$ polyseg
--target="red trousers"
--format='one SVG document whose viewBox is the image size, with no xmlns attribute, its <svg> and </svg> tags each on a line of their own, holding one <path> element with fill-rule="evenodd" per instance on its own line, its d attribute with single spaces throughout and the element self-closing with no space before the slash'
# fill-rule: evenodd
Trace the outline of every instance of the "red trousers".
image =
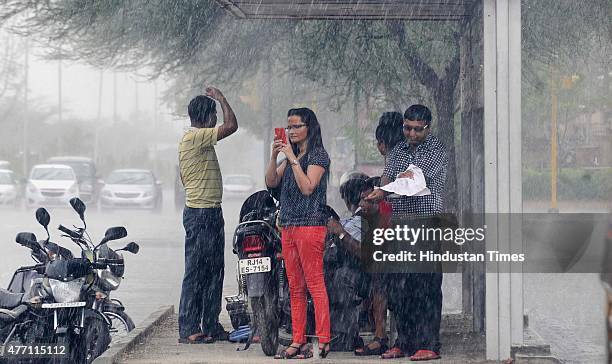
<svg viewBox="0 0 612 364">
<path fill-rule="evenodd" d="M 307 301 L 306 290 L 307 288 L 313 300 L 315 312 L 316 332 L 320 343 L 328 343 L 330 339 L 330 325 L 329 302 L 324 280 L 323 263 L 323 257 L 325 246 L 325 239 L 327 228 L 323 226 L 294 226 L 282 228 L 282 251 L 285 262 L 290 294 L 293 335 L 293 342 L 302 344 L 306 342 L 305 332 L 306 328 Z"/>
</svg>

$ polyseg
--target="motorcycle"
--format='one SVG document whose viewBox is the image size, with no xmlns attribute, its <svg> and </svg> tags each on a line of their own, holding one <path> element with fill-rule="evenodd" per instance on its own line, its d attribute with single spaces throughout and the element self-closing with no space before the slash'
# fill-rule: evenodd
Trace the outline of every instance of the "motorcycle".
<svg viewBox="0 0 612 364">
<path fill-rule="evenodd" d="M 36 306 L 40 305 L 41 299 L 38 293 L 40 286 L 39 284 L 32 284 L 25 292 L 14 292 L 4 289 L 0 289 L 0 342 L 1 346 L 0 355 L 0 361 L 5 362 L 14 362 L 10 359 L 18 359 L 14 352 L 14 348 L 19 346 L 26 347 L 41 342 L 41 338 L 48 338 L 45 322 L 41 320 L 36 311 Z M 28 274 L 30 276 L 43 273 L 45 269 L 45 264 L 38 262 L 34 265 L 21 267 L 16 270 L 15 274 Z M 24 233 L 17 234 L 16 242 L 25 247 L 31 249 L 33 255 L 38 253 L 38 247 L 30 242 L 31 236 Z"/>
<path fill-rule="evenodd" d="M 42 288 L 42 281 L 47 265 L 51 257 L 60 256 L 67 258 L 72 258 L 71 252 L 49 241 L 49 236 L 44 240 L 38 241 L 33 233 L 22 232 L 16 235 L 15 242 L 30 250 L 30 254 L 36 264 L 31 266 L 22 266 L 15 271 L 7 289 L 0 289 L 0 341 L 5 349 L 5 357 L 13 358 L 13 353 L 8 351 L 16 345 L 21 346 L 34 345 L 41 342 L 51 343 L 53 338 L 43 318 L 45 313 L 40 311 L 42 298 L 45 294 Z M 39 210 L 37 214 L 37 219 L 49 218 L 47 211 Z"/>
<path fill-rule="evenodd" d="M 239 223 L 235 229 L 233 240 L 233 251 L 238 257 L 237 279 L 238 283 L 238 295 L 224 297 L 227 302 L 226 309 L 229 313 L 232 325 L 237 330 L 251 321 L 249 314 L 249 304 L 252 317 L 252 330 L 244 351 L 249 347 L 253 335 L 259 335 L 262 349 L 267 356 L 275 356 L 279 343 L 288 346 L 291 342 L 291 321 L 289 291 L 288 284 L 282 252 L 280 232 L 276 225 L 278 210 L 277 202 L 268 191 L 259 191 L 248 197 L 241 207 Z M 307 334 L 314 332 L 314 311 L 312 301 L 309 296 L 307 314 Z"/>
<path fill-rule="evenodd" d="M 111 339 L 115 339 L 126 334 L 135 328 L 134 322 L 125 311 L 125 307 L 120 300 L 110 298 L 110 292 L 118 289 L 125 271 L 125 263 L 120 251 L 125 251 L 135 254 L 139 252 L 139 246 L 134 242 L 130 242 L 124 248 L 113 250 L 108 246 L 107 242 L 127 237 L 127 230 L 122 226 L 108 228 L 101 242 L 96 245 L 91 240 L 86 230 L 86 223 L 84 218 L 85 206 L 80 199 L 76 198 L 69 201 L 85 226 L 81 228 L 69 229 L 61 225 L 57 228 L 62 232 L 82 249 L 82 259 L 86 259 L 96 267 L 92 273 L 91 282 L 88 288 L 91 292 L 92 297 L 91 308 L 102 315 L 107 323 Z"/>
<path fill-rule="evenodd" d="M 123 273 L 123 259 L 118 252 L 123 250 L 135 253 L 139 250 L 137 243 L 129 243 L 123 248 L 114 251 L 105 246 L 107 242 L 125 237 L 127 233 L 124 227 L 109 228 L 101 242 L 95 246 L 86 232 L 86 226 L 84 218 L 85 206 L 80 199 L 72 199 L 70 203 L 83 222 L 85 227 L 72 230 L 61 225 L 57 228 L 61 231 L 81 248 L 81 258 L 74 258 L 69 250 L 49 242 L 49 238 L 39 243 L 33 233 L 18 233 L 16 241 L 22 245 L 31 249 L 33 259 L 39 263 L 30 267 L 22 267 L 16 271 L 9 286 L 13 291 L 30 290 L 29 294 L 22 292 L 11 292 L 0 295 L 1 306 L 4 311 L 0 311 L 0 320 L 7 321 L 7 325 L 0 327 L 0 334 L 4 344 L 12 342 L 23 343 L 53 343 L 53 347 L 64 355 L 48 355 L 53 363 L 89 363 L 106 350 L 110 343 L 114 317 L 124 317 L 123 306 L 109 299 L 107 294 L 102 294 L 118 287 L 117 280 Z M 37 220 L 46 229 L 48 237 L 49 214 L 43 209 L 39 209 L 36 214 Z M 19 296 L 22 303 L 14 307 Z"/>
</svg>

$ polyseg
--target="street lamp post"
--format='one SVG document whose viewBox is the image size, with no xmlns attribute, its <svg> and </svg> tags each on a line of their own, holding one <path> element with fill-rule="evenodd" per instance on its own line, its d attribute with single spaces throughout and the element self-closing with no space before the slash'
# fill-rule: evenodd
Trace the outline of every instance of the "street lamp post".
<svg viewBox="0 0 612 364">
<path fill-rule="evenodd" d="M 555 81 L 556 77 L 556 73 L 554 68 L 552 65 L 550 69 L 551 75 L 551 151 L 551 205 L 550 210 L 554 212 L 558 211 L 557 190 L 558 157 L 557 122 L 558 99 L 556 83 Z"/>
<path fill-rule="evenodd" d="M 29 43 L 28 38 L 25 38 L 25 60 L 24 83 L 24 108 L 23 131 L 23 177 L 27 176 L 28 170 L 28 153 L 29 155 L 28 144 L 29 111 L 28 104 L 28 89 L 29 67 Z"/>
</svg>

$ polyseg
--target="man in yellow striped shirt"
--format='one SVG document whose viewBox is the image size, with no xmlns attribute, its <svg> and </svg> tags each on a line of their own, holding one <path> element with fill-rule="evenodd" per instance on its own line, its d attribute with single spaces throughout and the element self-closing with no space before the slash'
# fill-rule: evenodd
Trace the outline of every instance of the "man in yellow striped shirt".
<svg viewBox="0 0 612 364">
<path fill-rule="evenodd" d="M 192 125 L 185 133 L 179 145 L 179 156 L 180 178 L 185 189 L 186 201 L 183 216 L 183 223 L 186 234 L 185 241 L 185 268 L 179 310 L 179 343 L 210 343 L 215 341 L 224 331 L 218 320 L 221 309 L 222 292 L 224 273 L 224 221 L 221 207 L 222 191 L 222 181 L 219 165 L 214 147 L 218 141 L 236 132 L 238 127 L 236 118 L 229 104 L 222 93 L 217 88 L 207 87 L 205 96 L 200 95 L 191 100 L 187 109 Z M 217 118 L 215 100 L 219 102 L 223 111 L 223 124 L 216 128 Z"/>
</svg>

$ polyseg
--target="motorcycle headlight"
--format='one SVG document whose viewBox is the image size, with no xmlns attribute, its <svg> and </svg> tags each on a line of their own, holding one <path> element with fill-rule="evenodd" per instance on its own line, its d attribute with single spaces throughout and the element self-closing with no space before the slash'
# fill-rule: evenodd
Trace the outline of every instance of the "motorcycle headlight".
<svg viewBox="0 0 612 364">
<path fill-rule="evenodd" d="M 70 281 L 66 282 L 58 281 L 60 280 L 49 279 L 49 282 L 53 296 L 54 300 L 59 303 L 74 302 L 78 302 L 80 298 L 81 289 L 85 280 L 84 278 L 80 278 Z"/>
<path fill-rule="evenodd" d="M 99 283 L 102 288 L 107 291 L 116 290 L 119 286 L 121 282 L 121 278 L 114 275 L 111 271 L 107 270 L 98 270 L 97 274 L 99 279 Z"/>
</svg>

